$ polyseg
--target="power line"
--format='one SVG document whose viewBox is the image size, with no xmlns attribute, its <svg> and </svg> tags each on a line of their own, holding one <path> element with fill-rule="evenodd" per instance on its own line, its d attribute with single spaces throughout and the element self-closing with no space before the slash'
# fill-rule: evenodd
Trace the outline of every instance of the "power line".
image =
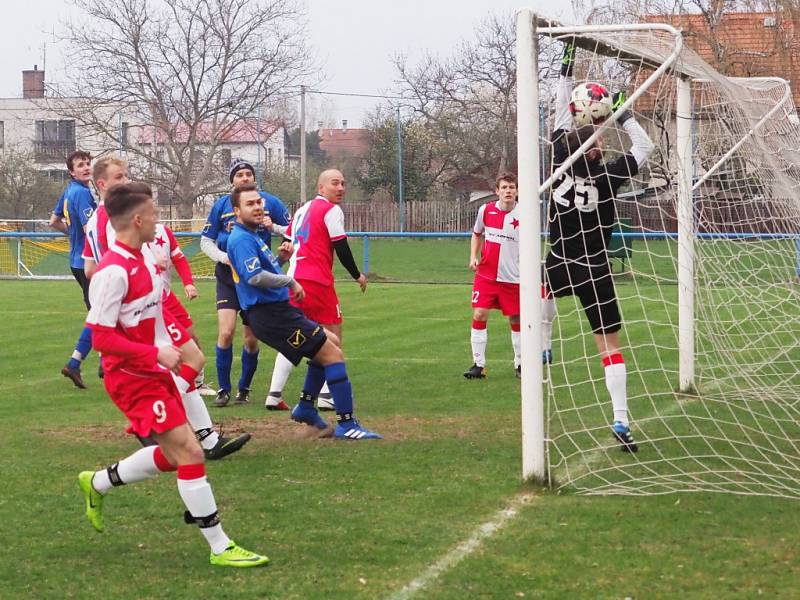
<svg viewBox="0 0 800 600">
<path fill-rule="evenodd" d="M 384 95 L 357 93 L 352 93 L 336 92 L 320 90 L 306 89 L 307 93 L 313 93 L 322 95 L 345 96 L 386 99 L 403 100 L 411 100 L 407 97 Z"/>
</svg>

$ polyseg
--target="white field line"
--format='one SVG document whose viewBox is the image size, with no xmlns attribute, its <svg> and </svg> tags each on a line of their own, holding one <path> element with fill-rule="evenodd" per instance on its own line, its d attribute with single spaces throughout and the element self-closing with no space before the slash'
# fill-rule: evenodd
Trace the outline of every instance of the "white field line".
<svg viewBox="0 0 800 600">
<path fill-rule="evenodd" d="M 479 548 L 483 541 L 489 538 L 500 530 L 511 520 L 516 517 L 522 507 L 536 498 L 535 493 L 525 492 L 517 495 L 512 499 L 508 506 L 494 515 L 492 519 L 482 524 L 476 528 L 468 539 L 460 543 L 427 568 L 417 577 L 397 592 L 389 596 L 389 600 L 407 600 L 437 580 L 439 576 L 453 568 L 460 562 Z"/>
</svg>

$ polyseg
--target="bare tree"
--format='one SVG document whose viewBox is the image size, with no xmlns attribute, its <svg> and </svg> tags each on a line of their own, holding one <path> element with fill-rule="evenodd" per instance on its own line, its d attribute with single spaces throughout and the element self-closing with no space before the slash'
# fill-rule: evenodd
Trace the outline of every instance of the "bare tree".
<svg viewBox="0 0 800 600">
<path fill-rule="evenodd" d="M 3 218 L 18 219 L 42 219 L 48 217 L 54 205 L 53 197 L 57 197 L 63 187 L 63 183 L 49 179 L 45 173 L 32 168 L 34 157 L 30 152 L 13 148 L 7 148 L 0 156 L 0 214 Z"/>
<path fill-rule="evenodd" d="M 178 216 L 190 217 L 194 199 L 219 188 L 221 168 L 218 146 L 230 132 L 252 127 L 257 115 L 264 120 L 276 116 L 271 108 L 280 107 L 301 81 L 307 81 L 312 60 L 304 41 L 304 14 L 296 0 L 75 0 L 75 4 L 85 13 L 82 21 L 66 24 L 63 36 L 68 43 L 68 82 L 63 95 L 69 99 L 70 115 L 81 126 L 107 140 L 112 148 L 123 147 L 136 157 L 135 164 L 145 169 L 146 178 L 178 203 Z"/>
<path fill-rule="evenodd" d="M 460 44 L 453 57 L 442 60 L 428 53 L 417 65 L 411 65 L 405 56 L 397 56 L 394 61 L 400 77 L 401 93 L 422 116 L 429 131 L 438 140 L 445 181 L 468 176 L 476 176 L 492 183 L 498 172 L 516 168 L 516 92 L 515 31 L 512 17 L 495 15 L 487 18 L 477 29 L 473 38 Z"/>
</svg>

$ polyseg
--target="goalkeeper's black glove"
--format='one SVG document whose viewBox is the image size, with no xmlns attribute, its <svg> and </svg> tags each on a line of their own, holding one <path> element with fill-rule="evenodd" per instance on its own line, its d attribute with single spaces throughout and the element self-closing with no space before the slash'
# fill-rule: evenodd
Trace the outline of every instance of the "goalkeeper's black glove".
<svg viewBox="0 0 800 600">
<path fill-rule="evenodd" d="M 612 110 L 615 112 L 620 109 L 627 99 L 626 92 L 623 90 L 617 92 L 613 94 L 612 99 Z M 617 120 L 617 123 L 621 126 L 628 120 L 634 116 L 627 110 L 621 114 Z"/>
<path fill-rule="evenodd" d="M 568 77 L 572 76 L 574 64 L 575 51 L 574 38 L 573 40 L 565 44 L 564 53 L 561 62 L 561 76 Z"/>
</svg>

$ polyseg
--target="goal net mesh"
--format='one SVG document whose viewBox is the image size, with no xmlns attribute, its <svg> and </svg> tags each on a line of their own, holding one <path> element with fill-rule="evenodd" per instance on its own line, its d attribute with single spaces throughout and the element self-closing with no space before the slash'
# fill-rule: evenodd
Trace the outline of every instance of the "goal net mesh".
<svg viewBox="0 0 800 600">
<path fill-rule="evenodd" d="M 575 297 L 558 298 L 552 343 L 554 360 L 544 371 L 548 471 L 554 485 L 589 494 L 663 494 L 681 490 L 800 497 L 800 287 L 797 283 L 800 221 L 800 126 L 787 85 L 779 80 L 726 78 L 688 48 L 684 47 L 674 65 L 635 102 L 632 112 L 656 146 L 646 165 L 616 194 L 618 225 L 609 247 L 616 293 L 623 319 L 621 339 L 627 370 L 627 395 L 632 430 L 640 449 L 636 454 L 624 453 L 611 435 L 612 407 L 602 365 L 584 309 Z M 684 241 L 677 238 L 676 77 L 680 74 L 691 79 L 695 316 L 694 390 L 679 392 L 678 303 L 678 248 Z M 626 89 L 629 97 L 675 49 L 675 38 L 665 30 L 580 34 L 574 62 L 575 81 L 598 81 L 612 91 Z M 562 48 L 574 35 L 539 35 L 539 96 L 545 124 L 540 133 L 545 180 L 553 172 L 551 135 Z M 613 126 L 603 134 L 605 162 L 629 150 L 631 143 L 621 127 Z M 551 203 L 552 189 L 542 196 Z"/>
</svg>

